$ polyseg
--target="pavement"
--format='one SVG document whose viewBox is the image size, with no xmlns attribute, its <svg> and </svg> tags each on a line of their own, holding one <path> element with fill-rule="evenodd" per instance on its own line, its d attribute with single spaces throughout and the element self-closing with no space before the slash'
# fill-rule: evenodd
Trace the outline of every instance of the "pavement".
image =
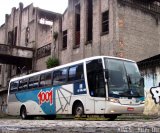
<svg viewBox="0 0 160 133">
<path fill-rule="evenodd" d="M 160 133 L 160 119 L 151 120 L 147 120 L 121 121 L 94 121 L 74 120 L 31 120 L 11 119 L 0 119 L 0 133 L 77 133 L 81 132 L 88 133 L 95 133 L 93 132 L 100 133 L 133 133 Z"/>
</svg>

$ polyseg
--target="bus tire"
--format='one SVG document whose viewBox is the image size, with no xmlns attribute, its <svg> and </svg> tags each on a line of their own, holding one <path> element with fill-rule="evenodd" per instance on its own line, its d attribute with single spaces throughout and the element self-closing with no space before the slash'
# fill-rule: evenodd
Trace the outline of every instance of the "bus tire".
<svg viewBox="0 0 160 133">
<path fill-rule="evenodd" d="M 26 119 L 27 119 L 27 111 L 25 106 L 22 106 L 20 111 L 20 115 L 23 120 Z"/>
<path fill-rule="evenodd" d="M 77 117 L 82 117 L 82 116 L 84 113 L 84 108 L 82 103 L 78 102 L 78 103 L 74 105 L 73 112 L 74 116 Z"/>
<path fill-rule="evenodd" d="M 108 118 L 109 121 L 114 121 L 117 117 L 119 115 L 113 114 L 107 114 L 103 116 L 106 118 Z"/>
</svg>

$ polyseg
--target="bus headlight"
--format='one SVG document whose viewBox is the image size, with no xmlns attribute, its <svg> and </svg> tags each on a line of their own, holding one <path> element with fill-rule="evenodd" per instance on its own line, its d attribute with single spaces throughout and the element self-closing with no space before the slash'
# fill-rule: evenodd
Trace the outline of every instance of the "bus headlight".
<svg viewBox="0 0 160 133">
<path fill-rule="evenodd" d="M 110 102 L 119 103 L 119 100 L 114 98 L 109 98 L 109 100 Z"/>
</svg>

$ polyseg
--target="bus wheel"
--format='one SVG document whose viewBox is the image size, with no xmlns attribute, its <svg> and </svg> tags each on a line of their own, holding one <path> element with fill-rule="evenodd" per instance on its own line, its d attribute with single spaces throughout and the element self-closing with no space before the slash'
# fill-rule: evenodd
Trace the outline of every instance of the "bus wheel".
<svg viewBox="0 0 160 133">
<path fill-rule="evenodd" d="M 75 105 L 74 110 L 74 116 L 77 117 L 81 117 L 84 113 L 84 108 L 82 104 L 80 103 L 79 103 Z"/>
<path fill-rule="evenodd" d="M 27 111 L 25 106 L 22 106 L 20 113 L 21 118 L 23 119 L 27 119 Z"/>
<path fill-rule="evenodd" d="M 108 115 L 110 114 L 104 115 L 105 118 L 108 118 L 109 121 L 114 121 L 117 117 L 117 115 L 113 114 Z"/>
</svg>

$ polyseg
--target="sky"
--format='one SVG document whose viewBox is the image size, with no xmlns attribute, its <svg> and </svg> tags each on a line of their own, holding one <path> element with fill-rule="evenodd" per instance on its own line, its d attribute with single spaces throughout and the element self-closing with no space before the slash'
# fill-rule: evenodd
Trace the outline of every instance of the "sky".
<svg viewBox="0 0 160 133">
<path fill-rule="evenodd" d="M 0 7 L 0 25 L 2 25 L 5 21 L 5 14 L 10 14 L 11 12 L 12 7 L 16 7 L 17 8 L 19 7 L 19 3 L 21 2 L 23 3 L 23 7 L 25 7 L 32 3 L 33 3 L 33 6 L 36 7 L 37 7 L 48 10 L 59 13 L 63 13 L 67 7 L 68 3 L 68 0 L 1 0 Z"/>
</svg>

